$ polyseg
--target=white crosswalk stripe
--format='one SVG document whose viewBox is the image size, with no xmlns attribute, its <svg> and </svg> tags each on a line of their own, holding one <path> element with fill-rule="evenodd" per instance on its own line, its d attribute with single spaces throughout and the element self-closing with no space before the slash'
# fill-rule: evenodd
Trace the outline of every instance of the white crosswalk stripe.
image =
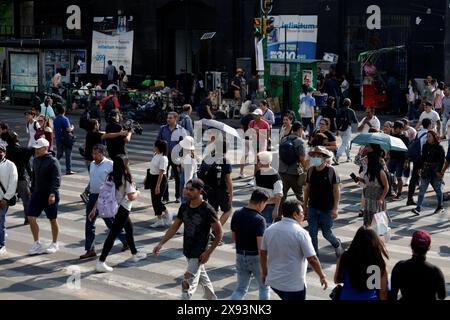
<svg viewBox="0 0 450 320">
<path fill-rule="evenodd" d="M 131 215 L 138 249 L 149 254 L 146 260 L 133 263 L 129 252 L 120 253 L 121 244 L 118 240 L 107 261 L 115 270 L 110 274 L 95 274 L 95 259 L 79 261 L 78 256 L 84 253 L 85 207 L 79 195 L 84 189 L 88 181 L 84 163 L 80 156 L 74 154 L 74 171 L 80 172 L 71 176 L 63 176 L 60 207 L 58 219 L 60 224 L 60 251 L 52 255 L 27 256 L 32 243 L 32 237 L 28 226 L 23 226 L 23 212 L 21 202 L 10 209 L 7 216 L 7 254 L 0 258 L 0 299 L 179 299 L 181 278 L 185 271 L 185 259 L 182 252 L 182 235 L 177 235 L 167 243 L 158 257 L 151 256 L 151 251 L 164 234 L 164 229 L 153 229 L 148 226 L 155 220 L 148 191 L 143 191 L 140 198 L 136 201 Z M 433 215 L 425 213 L 418 219 L 410 214 L 403 201 L 389 203 L 389 211 L 393 217 L 391 241 L 387 245 L 390 256 L 387 270 L 391 270 L 397 261 L 410 258 L 409 240 L 414 229 L 423 228 L 432 232 L 432 246 L 428 256 L 429 262 L 438 265 L 448 280 L 450 276 L 449 258 L 450 254 L 450 223 L 448 214 Z M 228 222 L 225 226 L 225 244 L 217 248 L 206 266 L 219 299 L 229 299 L 236 285 L 235 254 Z M 356 231 L 362 224 L 362 218 L 358 218 L 355 205 L 360 201 L 360 191 L 344 178 L 340 216 L 335 223 L 334 232 L 347 248 Z M 312 271 L 307 273 L 307 299 L 326 299 L 334 286 L 332 282 L 336 260 L 333 249 L 319 234 L 319 244 L 321 252 L 321 262 L 329 282 L 329 288 L 324 291 L 316 274 Z M 135 137 L 128 148 L 132 162 L 132 173 L 138 184 L 143 180 L 151 154 L 151 148 L 156 135 L 156 126 L 151 126 L 153 131 L 148 130 L 141 136 Z M 234 208 L 247 204 L 251 190 L 246 184 L 248 180 L 234 180 L 235 193 Z M 99 254 L 107 234 L 104 223 L 99 219 L 97 223 L 96 249 Z M 71 275 L 67 272 L 73 265 L 80 269 L 80 290 L 67 284 Z M 39 220 L 42 238 L 49 242 L 51 238 L 50 226 L 43 215 Z M 246 299 L 258 299 L 257 283 L 253 281 Z M 352 164 L 343 164 L 337 168 L 341 172 L 351 172 Z M 179 206 L 171 202 L 168 206 L 170 211 L 176 213 Z M 194 298 L 201 299 L 203 293 L 200 287 Z M 174 182 L 170 181 L 170 196 L 174 195 Z M 434 200 L 430 197 L 427 201 L 431 207 Z M 235 168 L 232 176 L 237 176 L 239 170 Z M 272 291 L 271 299 L 279 299 Z"/>
</svg>

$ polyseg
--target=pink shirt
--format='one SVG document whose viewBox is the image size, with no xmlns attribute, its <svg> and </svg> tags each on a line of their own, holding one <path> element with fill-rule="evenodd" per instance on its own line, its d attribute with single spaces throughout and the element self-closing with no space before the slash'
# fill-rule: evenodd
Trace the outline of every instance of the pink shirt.
<svg viewBox="0 0 450 320">
<path fill-rule="evenodd" d="M 257 144 L 257 152 L 267 151 L 267 144 L 270 126 L 267 121 L 260 119 L 262 120 L 252 120 L 249 124 L 249 129 L 254 129 L 256 132 L 256 138 L 253 144 Z"/>
</svg>

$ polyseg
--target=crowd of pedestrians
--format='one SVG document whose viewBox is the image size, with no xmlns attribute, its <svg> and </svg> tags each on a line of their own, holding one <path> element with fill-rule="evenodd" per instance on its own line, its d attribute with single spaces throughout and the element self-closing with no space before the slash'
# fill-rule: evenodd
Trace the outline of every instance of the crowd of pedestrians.
<svg viewBox="0 0 450 320">
<path fill-rule="evenodd" d="M 283 300 L 303 300 L 307 298 L 307 265 L 318 275 L 322 288 L 331 286 L 321 266 L 318 238 L 319 230 L 334 249 L 336 260 L 334 282 L 341 286 L 333 290 L 335 300 L 375 300 L 396 299 L 399 291 L 404 299 L 445 299 L 445 281 L 441 270 L 425 261 L 431 242 L 430 235 L 424 231 L 415 232 L 411 242 L 412 260 L 398 262 L 392 271 L 390 283 L 387 262 L 389 253 L 374 224 L 374 215 L 387 210 L 387 196 L 397 201 L 402 199 L 403 187 L 409 185 L 407 204 L 417 206 L 411 211 L 417 216 L 422 212 L 426 190 L 431 183 L 437 198 L 436 214 L 443 211 L 442 177 L 450 164 L 450 154 L 445 155 L 437 125 L 438 118 L 428 102 L 424 102 L 424 109 L 415 130 L 407 118 L 384 124 L 383 132 L 401 140 L 409 151 L 385 151 L 377 143 L 361 147 L 355 162 L 359 168 L 359 175 L 353 179 L 362 186 L 361 209 L 362 224 L 347 249 L 333 231 L 334 220 L 338 219 L 341 191 L 338 167 L 344 154 L 350 162 L 352 128 L 361 133 L 381 132 L 381 124 L 372 108 L 367 109 L 365 117 L 359 122 L 348 98 L 344 98 L 341 109 L 335 110 L 335 99 L 331 96 L 317 119 L 311 89 L 307 94 L 298 101 L 302 121 L 295 121 L 295 114 L 288 112 L 283 115 L 283 125 L 276 140 L 273 135 L 275 118 L 266 100 L 251 106 L 241 120 L 241 126 L 245 134 L 239 178 L 246 178 L 244 171 L 250 149 L 254 153 L 253 188 L 248 204 L 240 208 L 233 208 L 233 166 L 227 156 L 228 142 L 218 134 L 209 136 L 208 146 L 202 156 L 197 155 L 191 105 L 185 105 L 181 114 L 170 112 L 167 116 L 167 123 L 159 129 L 144 184 L 151 196 L 152 209 L 157 219 L 151 228 L 168 228 L 152 251 L 157 256 L 163 247 L 183 226 L 183 253 L 186 258 L 186 268 L 181 285 L 182 299 L 191 299 L 200 283 L 207 299 L 218 299 L 205 267 L 216 248 L 223 244 L 224 226 L 231 216 L 230 227 L 235 244 L 237 283 L 230 299 L 244 299 L 253 277 L 257 282 L 261 301 L 270 299 L 271 290 Z M 54 253 L 59 250 L 58 206 L 60 201 L 61 170 L 59 161 L 65 153 L 66 175 L 72 175 L 71 156 L 74 140 L 74 127 L 61 106 L 55 106 L 57 116 L 50 117 L 51 100 L 37 113 L 32 110 L 25 112 L 28 146 L 21 148 L 17 135 L 5 124 L 1 124 L 0 163 L 0 253 L 6 253 L 5 234 L 6 214 L 17 193 L 23 202 L 26 224 L 30 225 L 33 241 L 29 254 Z M 79 259 L 96 258 L 95 233 L 97 218 L 102 218 L 109 230 L 95 268 L 97 272 L 113 272 L 106 260 L 117 238 L 122 242 L 122 251 L 130 251 L 134 262 L 146 259 L 148 254 L 138 249 L 134 239 L 132 218 L 133 202 L 141 196 L 129 168 L 126 145 L 132 140 L 132 132 L 121 125 L 121 116 L 111 98 L 111 109 L 105 108 L 106 131 L 100 131 L 100 118 L 88 121 L 84 152 L 90 180 L 82 197 L 86 202 L 85 253 Z M 44 211 L 51 225 L 52 243 L 45 249 L 40 240 L 37 219 Z M 380 271 L 379 287 L 367 287 L 367 268 L 376 266 Z M 174 203 L 179 204 L 178 214 L 169 211 L 169 181 L 173 178 L 175 186 Z M 442 113 L 447 103 L 444 97 L 431 105 Z M 407 278 L 421 278 L 419 286 L 411 286 Z M 417 186 L 420 185 L 417 204 L 412 200 Z M 240 86 L 236 85 L 235 98 L 241 99 Z M 291 188 L 296 198 L 287 198 Z"/>
</svg>

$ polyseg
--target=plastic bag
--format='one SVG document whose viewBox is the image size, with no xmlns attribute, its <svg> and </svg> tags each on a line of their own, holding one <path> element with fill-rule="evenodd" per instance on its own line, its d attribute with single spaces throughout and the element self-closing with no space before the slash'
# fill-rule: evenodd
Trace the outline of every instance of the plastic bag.
<svg viewBox="0 0 450 320">
<path fill-rule="evenodd" d="M 375 214 L 374 214 L 372 223 L 372 227 L 375 232 L 381 237 L 383 238 L 384 242 L 388 242 L 390 239 L 390 232 L 391 228 L 389 226 L 389 219 L 385 211 L 382 211 Z"/>
</svg>

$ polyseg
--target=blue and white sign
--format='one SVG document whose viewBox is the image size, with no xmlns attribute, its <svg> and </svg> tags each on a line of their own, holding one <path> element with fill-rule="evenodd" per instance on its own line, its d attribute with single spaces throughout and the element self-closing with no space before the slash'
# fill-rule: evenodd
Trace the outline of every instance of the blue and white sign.
<svg viewBox="0 0 450 320">
<path fill-rule="evenodd" d="M 316 59 L 316 48 L 318 29 L 318 16 L 283 15 L 281 16 L 273 16 L 274 20 L 274 30 L 268 35 L 267 44 L 267 59 L 276 60 L 284 60 L 286 54 L 288 60 L 294 60 L 301 61 L 307 59 Z"/>
</svg>

